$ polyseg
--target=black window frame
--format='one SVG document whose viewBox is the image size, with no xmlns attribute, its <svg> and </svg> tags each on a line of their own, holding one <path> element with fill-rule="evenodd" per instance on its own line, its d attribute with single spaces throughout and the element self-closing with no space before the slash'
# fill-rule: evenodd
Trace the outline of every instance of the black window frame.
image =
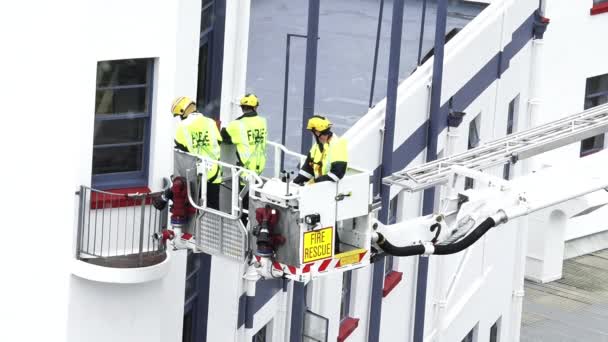
<svg viewBox="0 0 608 342">
<path fill-rule="evenodd" d="M 200 275 L 201 277 L 202 254 L 198 253 L 194 253 L 188 249 L 187 260 L 186 276 L 184 292 L 184 316 L 182 330 L 182 342 L 193 342 L 200 341 L 199 332 L 200 334 L 199 311 L 198 309 L 200 296 L 199 289 Z"/>
<path fill-rule="evenodd" d="M 384 273 L 385 277 L 391 273 L 394 269 L 394 256 L 385 255 L 384 268 Z"/>
<path fill-rule="evenodd" d="M 264 326 L 257 332 L 252 336 L 252 342 L 265 342 L 268 340 L 267 329 L 268 324 Z"/>
<path fill-rule="evenodd" d="M 519 106 L 520 96 L 519 94 L 509 103 L 508 110 L 507 121 L 506 134 L 509 135 L 515 132 L 515 128 L 517 127 L 517 121 L 519 113 Z M 503 177 L 506 181 L 511 179 L 512 164 L 508 163 L 504 165 L 503 172 Z"/>
<path fill-rule="evenodd" d="M 92 186 L 99 189 L 114 189 L 119 188 L 142 187 L 148 186 L 149 164 L 149 159 L 151 140 L 151 125 L 152 123 L 155 82 L 154 77 L 154 70 L 156 63 L 156 58 L 129 58 L 131 59 L 109 60 L 97 61 L 97 69 L 102 63 L 113 62 L 123 62 L 129 60 L 142 60 L 147 61 L 146 72 L 146 83 L 142 84 L 98 86 L 96 83 L 96 94 L 100 91 L 142 88 L 146 88 L 146 96 L 145 111 L 137 113 L 111 113 L 97 114 L 98 108 L 95 108 L 95 122 L 134 119 L 143 119 L 144 123 L 143 136 L 143 141 L 141 143 L 129 143 L 97 144 L 93 143 L 93 152 L 92 156 L 94 159 L 95 150 L 101 148 L 110 148 L 142 145 L 141 165 L 141 169 L 136 171 L 116 172 L 95 174 L 92 168 Z"/>
<path fill-rule="evenodd" d="M 197 96 L 196 100 L 199 107 L 199 111 L 204 112 L 203 106 L 209 101 L 211 79 L 211 67 L 212 57 L 211 52 L 213 49 L 213 42 L 215 18 L 215 11 L 216 7 L 215 0 L 203 0 L 201 10 L 201 18 L 199 44 L 198 68 L 197 85 Z M 210 18 L 207 21 L 208 26 L 202 27 L 206 17 Z M 204 64 L 203 68 L 200 67 L 204 59 Z"/>
<path fill-rule="evenodd" d="M 215 119 L 219 119 L 221 96 L 221 91 L 223 68 L 223 57 L 225 26 L 226 4 L 226 0 L 203 0 L 201 10 L 201 22 L 200 26 L 197 85 L 196 101 L 198 111 L 206 115 Z M 207 22 L 207 26 L 203 27 L 203 22 Z"/>
<path fill-rule="evenodd" d="M 602 104 L 608 103 L 608 74 L 603 74 L 592 77 L 586 79 L 585 97 L 584 104 L 584 109 L 586 110 Z M 603 133 L 599 135 L 582 140 L 580 144 L 580 157 L 582 157 L 595 153 L 604 149 L 605 145 L 605 138 Z M 596 80 L 599 82 L 605 82 L 604 89 L 594 89 L 593 84 Z M 601 88 L 602 84 L 597 86 Z"/>
<path fill-rule="evenodd" d="M 501 317 L 500 316 L 490 328 L 489 338 L 489 342 L 500 342 L 501 319 Z"/>
<path fill-rule="evenodd" d="M 478 336 L 477 331 L 478 333 L 479 321 L 463 338 L 461 341 L 462 342 L 473 342 L 477 341 Z"/>
<path fill-rule="evenodd" d="M 480 122 L 481 114 L 479 114 L 469 122 L 467 145 L 469 150 L 474 148 L 478 146 L 481 140 L 481 126 Z M 469 177 L 465 177 L 464 190 L 473 189 L 475 184 L 474 179 Z"/>
</svg>

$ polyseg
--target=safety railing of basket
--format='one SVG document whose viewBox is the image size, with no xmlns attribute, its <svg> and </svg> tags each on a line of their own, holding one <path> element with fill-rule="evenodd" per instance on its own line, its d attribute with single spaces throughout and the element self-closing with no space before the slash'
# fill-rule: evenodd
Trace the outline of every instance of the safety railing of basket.
<svg viewBox="0 0 608 342">
<path fill-rule="evenodd" d="M 140 267 L 155 263 L 153 259 L 160 254 L 164 255 L 165 248 L 163 244 L 153 237 L 166 227 L 168 209 L 158 210 L 152 205 L 154 198 L 159 197 L 162 192 L 125 194 L 115 193 L 93 189 L 82 185 L 77 193 L 79 200 L 79 214 L 76 255 L 76 259 L 112 266 L 110 261 L 115 261 L 117 267 Z"/>
<path fill-rule="evenodd" d="M 306 156 L 296 152 L 291 151 L 284 146 L 279 143 L 268 141 L 267 143 L 273 150 L 274 159 L 273 166 L 273 177 L 281 177 L 282 167 L 285 161 L 285 157 L 289 157 L 296 160 L 299 167 L 305 162 Z"/>
<path fill-rule="evenodd" d="M 195 233 L 196 244 L 201 251 L 209 254 L 223 256 L 241 262 L 246 256 L 249 249 L 249 233 L 240 218 L 243 213 L 247 214 L 240 200 L 239 193 L 239 184 L 242 177 L 246 178 L 251 188 L 261 189 L 264 180 L 255 173 L 239 166 L 177 150 L 176 153 L 196 158 L 196 166 L 190 165 L 184 174 L 190 187 L 194 179 L 206 179 L 206 173 L 215 163 L 223 169 L 222 175 L 231 175 L 224 180 L 224 184 L 230 184 L 230 204 L 227 212 L 208 208 L 203 198 L 193 198 L 193 191 L 189 188 L 188 193 L 190 203 L 199 211 Z M 288 150 L 282 145 L 272 142 L 268 142 L 269 146 L 274 149 L 275 164 L 273 169 L 275 178 L 281 176 L 280 160 L 282 155 L 288 156 L 297 160 L 300 164 L 304 162 L 305 156 Z M 201 196 L 206 193 L 206 182 L 200 182 Z"/>
<path fill-rule="evenodd" d="M 181 151 L 174 151 L 180 154 L 187 155 L 197 160 L 195 169 L 186 169 L 184 173 L 188 190 L 188 199 L 192 206 L 198 210 L 198 214 L 194 237 L 198 248 L 202 251 L 209 254 L 227 257 L 236 261 L 243 261 L 246 257 L 249 247 L 249 232 L 239 218 L 244 211 L 239 195 L 239 183 L 242 175 L 249 179 L 250 184 L 262 184 L 263 180 L 253 172 L 238 166 Z M 194 179 L 207 179 L 206 174 L 208 167 L 215 164 L 219 165 L 222 169 L 224 174 L 229 174 L 230 178 L 224 182 L 230 182 L 230 203 L 228 212 L 220 211 L 207 207 L 203 196 L 206 192 L 207 182 L 200 182 L 200 198 L 194 198 L 191 186 Z"/>
</svg>

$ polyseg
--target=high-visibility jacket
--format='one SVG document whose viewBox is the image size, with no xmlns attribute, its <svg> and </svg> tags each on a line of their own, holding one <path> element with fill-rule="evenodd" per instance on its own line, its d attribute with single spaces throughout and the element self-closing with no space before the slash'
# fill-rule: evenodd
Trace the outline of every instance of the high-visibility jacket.
<svg viewBox="0 0 608 342">
<path fill-rule="evenodd" d="M 176 130 L 175 139 L 176 148 L 180 149 L 193 154 L 209 158 L 213 160 L 220 160 L 220 147 L 219 143 L 223 140 L 214 120 L 206 117 L 199 113 L 191 113 L 188 117 L 180 122 Z M 221 182 L 221 167 L 217 164 L 209 164 L 207 171 L 207 181 L 217 184 Z"/>
<path fill-rule="evenodd" d="M 234 144 L 236 146 L 238 162 L 240 166 L 252 171 L 259 175 L 264 171 L 266 160 L 267 128 L 266 119 L 257 115 L 254 111 L 243 115 L 230 123 L 222 132 L 225 142 Z"/>
<path fill-rule="evenodd" d="M 326 144 L 315 143 L 311 148 L 305 162 L 298 174 L 309 180 L 314 177 L 315 182 L 319 182 L 328 180 L 337 181 L 344 177 L 347 168 L 348 160 L 348 152 L 346 140 L 341 138 L 334 133 Z"/>
</svg>

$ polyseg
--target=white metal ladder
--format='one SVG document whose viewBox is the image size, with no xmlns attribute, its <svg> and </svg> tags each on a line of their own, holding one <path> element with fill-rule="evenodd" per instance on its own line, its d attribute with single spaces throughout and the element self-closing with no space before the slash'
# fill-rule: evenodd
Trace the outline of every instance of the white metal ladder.
<svg viewBox="0 0 608 342">
<path fill-rule="evenodd" d="M 406 168 L 391 175 L 383 178 L 383 183 L 389 185 L 396 185 L 407 191 L 414 192 L 447 182 L 452 171 L 450 166 L 458 165 L 477 170 L 481 170 L 526 158 L 588 138 L 608 131 L 608 104 L 604 104 L 570 116 L 492 141 L 465 152 L 420 165 Z"/>
</svg>

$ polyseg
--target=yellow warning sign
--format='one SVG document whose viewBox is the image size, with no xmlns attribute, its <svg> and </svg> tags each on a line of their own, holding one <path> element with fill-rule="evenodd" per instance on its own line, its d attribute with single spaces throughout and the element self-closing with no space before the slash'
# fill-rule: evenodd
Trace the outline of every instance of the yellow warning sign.
<svg viewBox="0 0 608 342">
<path fill-rule="evenodd" d="M 356 249 L 350 251 L 338 254 L 337 254 L 333 257 L 340 260 L 336 266 L 336 267 L 340 267 L 348 265 L 357 263 L 359 262 L 361 258 L 361 254 L 366 252 L 366 250 L 364 249 Z"/>
<path fill-rule="evenodd" d="M 303 263 L 329 258 L 333 256 L 333 242 L 332 244 L 333 230 L 332 226 L 318 230 L 310 231 L 304 233 L 303 244 Z"/>
</svg>

